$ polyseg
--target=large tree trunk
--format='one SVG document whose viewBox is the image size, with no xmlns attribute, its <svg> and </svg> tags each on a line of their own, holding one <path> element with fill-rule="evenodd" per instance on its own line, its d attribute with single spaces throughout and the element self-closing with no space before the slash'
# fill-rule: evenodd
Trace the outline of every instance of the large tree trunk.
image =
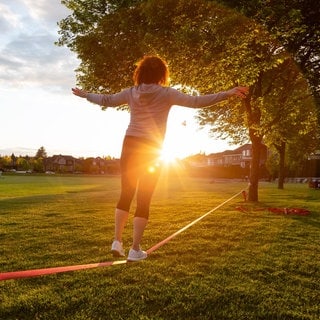
<svg viewBox="0 0 320 320">
<path fill-rule="evenodd" d="M 254 87 L 250 87 L 249 96 L 244 100 L 244 104 L 246 109 L 249 127 L 249 135 L 252 145 L 252 155 L 250 172 L 249 183 L 250 181 L 249 189 L 248 200 L 254 202 L 258 202 L 258 190 L 260 171 L 260 158 L 262 147 L 262 140 L 263 136 L 259 133 L 257 127 L 258 129 L 260 125 L 261 113 L 260 108 L 250 103 L 251 98 L 253 95 L 258 97 L 262 97 L 262 73 L 260 73 L 257 81 Z"/>
<path fill-rule="evenodd" d="M 285 170 L 285 152 L 286 144 L 287 143 L 283 142 L 280 144 L 282 145 L 276 146 L 276 148 L 279 154 L 279 168 L 278 185 L 278 189 L 284 189 Z"/>
<path fill-rule="evenodd" d="M 259 200 L 258 195 L 258 189 L 260 173 L 260 158 L 262 146 L 262 142 L 261 144 L 262 139 L 261 137 L 257 137 L 253 135 L 249 135 L 251 136 L 252 148 L 252 158 L 251 162 L 250 179 L 249 191 L 248 200 L 251 201 L 256 202 Z"/>
</svg>

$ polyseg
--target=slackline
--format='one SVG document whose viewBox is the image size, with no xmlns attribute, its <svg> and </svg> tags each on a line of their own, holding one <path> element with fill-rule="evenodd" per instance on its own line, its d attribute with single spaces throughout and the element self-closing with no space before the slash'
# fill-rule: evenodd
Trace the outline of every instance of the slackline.
<svg viewBox="0 0 320 320">
<path fill-rule="evenodd" d="M 15 271 L 0 273 L 0 281 L 7 280 L 40 276 L 61 273 L 73 271 L 91 269 L 101 267 L 105 267 L 123 264 L 129 263 L 127 260 L 118 260 L 116 261 L 109 261 L 105 262 L 88 264 L 68 266 L 46 268 L 29 270 L 21 271 Z M 162 246 L 176 236 L 189 228 L 213 212 L 217 210 L 241 194 L 244 195 L 244 190 L 240 191 L 228 199 L 209 211 L 193 221 L 184 227 L 174 233 L 165 239 L 156 244 L 147 250 L 146 251 L 148 255 L 157 249 Z"/>
</svg>

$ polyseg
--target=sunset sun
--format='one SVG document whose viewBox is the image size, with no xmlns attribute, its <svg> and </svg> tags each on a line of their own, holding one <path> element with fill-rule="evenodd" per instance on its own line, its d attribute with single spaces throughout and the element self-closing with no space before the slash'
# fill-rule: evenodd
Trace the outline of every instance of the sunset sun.
<svg viewBox="0 0 320 320">
<path fill-rule="evenodd" d="M 179 159 L 182 159 L 196 152 L 199 152 L 199 141 L 195 137 L 195 133 L 197 129 L 194 117 L 195 111 L 191 109 L 185 108 L 173 107 L 169 115 L 167 130 L 161 154 L 161 158 L 164 163 L 171 164 L 175 162 Z"/>
<path fill-rule="evenodd" d="M 163 162 L 167 164 L 171 164 L 175 162 L 178 158 L 181 158 L 174 148 L 172 148 L 164 147 L 162 150 L 161 155 L 160 157 Z"/>
</svg>

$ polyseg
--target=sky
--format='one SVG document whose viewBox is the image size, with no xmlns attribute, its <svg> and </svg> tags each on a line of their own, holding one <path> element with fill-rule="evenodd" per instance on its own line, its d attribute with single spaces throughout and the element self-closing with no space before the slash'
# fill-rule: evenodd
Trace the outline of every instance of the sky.
<svg viewBox="0 0 320 320">
<path fill-rule="evenodd" d="M 129 113 L 109 108 L 105 111 L 101 111 L 100 107 L 73 95 L 70 89 L 76 85 L 75 70 L 80 63 L 75 54 L 65 47 L 58 47 L 53 43 L 59 39 L 57 22 L 68 16 L 71 12 L 57 0 L 0 0 L 0 155 L 25 155 L 34 156 L 39 148 L 43 146 L 49 156 L 56 154 L 71 155 L 75 157 L 96 157 L 110 156 L 118 158 L 120 156 L 122 140 L 129 121 Z M 209 128 L 200 129 L 195 119 L 196 111 L 188 108 L 178 107 L 173 107 L 169 115 L 168 126 L 164 147 L 166 155 L 176 158 L 181 158 L 202 152 L 208 154 L 236 148 L 225 141 L 216 140 L 209 136 Z"/>
</svg>

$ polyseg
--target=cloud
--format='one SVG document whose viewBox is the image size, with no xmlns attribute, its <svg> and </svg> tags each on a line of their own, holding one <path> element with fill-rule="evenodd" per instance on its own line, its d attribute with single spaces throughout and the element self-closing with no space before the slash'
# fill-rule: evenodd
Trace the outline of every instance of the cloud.
<svg viewBox="0 0 320 320">
<path fill-rule="evenodd" d="M 55 22 L 67 15 L 66 10 L 61 4 L 57 5 L 60 1 L 37 1 L 21 0 L 20 5 L 1 5 L 0 10 L 5 13 L 0 20 L 0 24 L 7 32 L 0 48 L 0 85 L 8 87 L 20 87 L 37 86 L 51 90 L 63 90 L 66 86 L 69 87 L 74 83 L 75 79 L 74 70 L 79 63 L 76 59 L 74 54 L 64 47 L 57 47 L 54 43 L 58 38 Z M 15 25 L 15 30 L 11 27 Z"/>
<path fill-rule="evenodd" d="M 19 25 L 20 24 L 19 19 L 11 10 L 9 6 L 5 4 L 5 1 L 4 3 L 0 3 L 0 28 L 3 34 L 7 32 L 13 28 L 17 28 Z"/>
<path fill-rule="evenodd" d="M 36 0 L 38 1 L 30 0 L 21 0 L 24 4 L 29 12 L 30 16 L 37 20 L 44 22 L 49 25 L 54 26 L 59 21 L 64 18 L 72 12 L 62 4 L 60 0 Z"/>
<path fill-rule="evenodd" d="M 7 45 L 0 53 L 0 82 L 5 81 L 6 86 L 37 85 L 42 87 L 59 86 L 64 87 L 67 83 L 70 87 L 70 82 L 74 83 L 74 69 L 77 64 L 75 57 L 65 48 L 58 47 L 54 45 L 55 38 L 50 34 L 35 34 L 31 35 L 21 34 L 10 42 Z"/>
</svg>

